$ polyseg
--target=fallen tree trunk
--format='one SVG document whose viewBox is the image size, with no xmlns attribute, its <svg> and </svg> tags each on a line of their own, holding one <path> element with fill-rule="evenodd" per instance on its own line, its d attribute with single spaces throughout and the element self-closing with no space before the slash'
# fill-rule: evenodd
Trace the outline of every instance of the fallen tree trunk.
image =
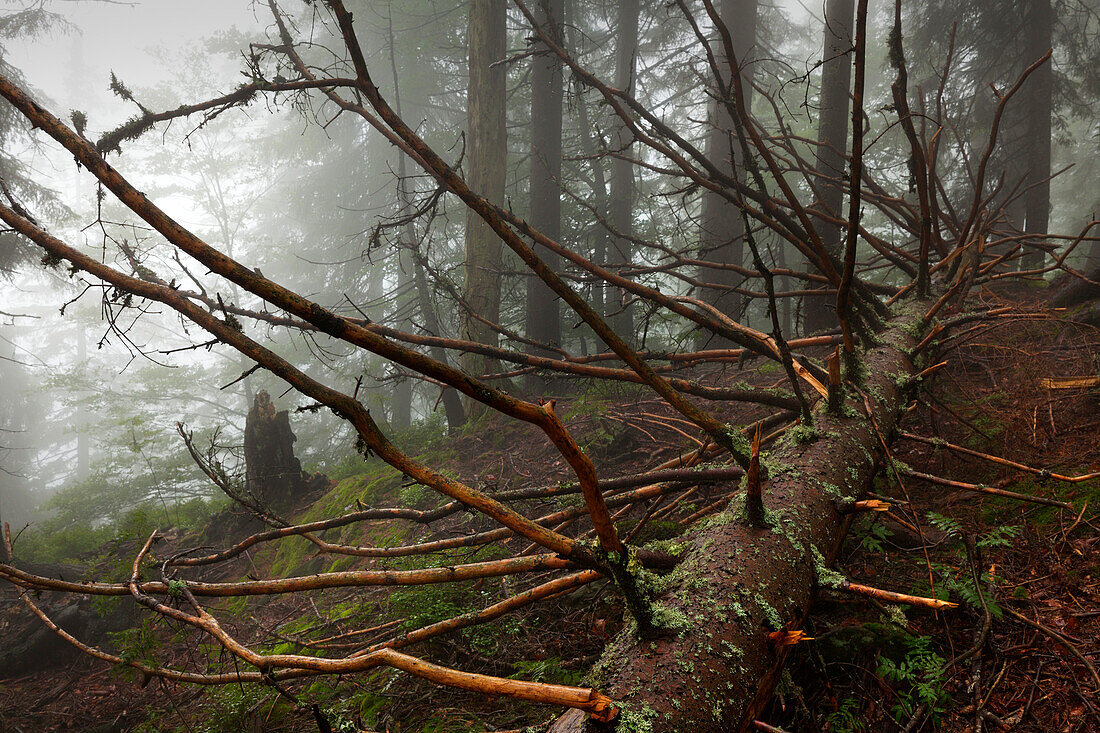
<svg viewBox="0 0 1100 733">
<path fill-rule="evenodd" d="M 763 488 L 768 527 L 756 530 L 741 518 L 743 504 L 735 504 L 684 539 L 684 559 L 672 574 L 656 580 L 658 613 L 675 632 L 653 641 L 640 640 L 631 623 L 609 644 L 591 682 L 622 706 L 620 717 L 608 727 L 585 721 L 583 715 L 566 714 L 550 729 L 556 733 L 593 729 L 661 733 L 747 730 L 771 697 L 787 650 L 770 642 L 768 633 L 798 628 L 811 605 L 814 589 L 838 549 L 846 524 L 837 502 L 864 493 L 882 453 L 879 438 L 862 408 L 841 418 L 825 414 L 822 404 L 815 414 L 814 435 L 797 432 L 763 460 L 770 474 Z M 865 353 L 866 380 L 863 388 L 880 430 L 888 437 L 903 404 L 900 384 L 916 372 L 907 354 L 915 346 L 922 311 L 911 305 L 885 332 L 884 344 Z"/>
</svg>

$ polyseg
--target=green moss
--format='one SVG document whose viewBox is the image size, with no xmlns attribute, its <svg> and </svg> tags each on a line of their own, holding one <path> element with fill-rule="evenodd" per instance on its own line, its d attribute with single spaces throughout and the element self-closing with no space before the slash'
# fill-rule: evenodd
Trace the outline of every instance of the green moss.
<svg viewBox="0 0 1100 733">
<path fill-rule="evenodd" d="M 358 509 L 360 505 L 375 506 L 394 500 L 401 485 L 401 472 L 377 460 L 366 465 L 361 473 L 345 478 L 318 500 L 297 519 L 302 522 L 314 521 L 335 516 Z"/>
<path fill-rule="evenodd" d="M 643 546 L 653 542 L 668 541 L 676 538 L 683 534 L 684 529 L 678 522 L 668 519 L 663 520 L 651 520 L 643 527 L 632 541 L 636 545 Z M 620 534 L 626 534 L 638 525 L 636 520 L 628 520 L 618 524 Z"/>
<path fill-rule="evenodd" d="M 811 553 L 814 563 L 814 573 L 816 582 L 819 587 L 841 587 L 843 583 L 847 580 L 844 575 L 828 567 L 823 556 L 818 548 L 811 544 Z"/>
<path fill-rule="evenodd" d="M 688 548 L 688 545 L 673 538 L 668 539 L 652 540 L 642 545 L 646 549 L 655 552 L 660 552 L 679 557 L 685 554 Z"/>
<path fill-rule="evenodd" d="M 652 733 L 653 723 L 657 719 L 657 714 L 646 702 L 636 708 L 624 702 L 620 708 L 620 714 L 616 721 L 616 733 Z"/>
<path fill-rule="evenodd" d="M 784 626 L 782 618 L 778 612 L 764 596 L 759 593 L 754 593 L 752 599 L 762 612 L 765 620 L 773 630 L 781 630 Z"/>
<path fill-rule="evenodd" d="M 732 425 L 727 424 L 724 431 L 732 449 L 742 454 L 747 455 L 751 452 L 751 443 L 748 438 L 744 436 L 738 428 Z"/>
<path fill-rule="evenodd" d="M 651 620 L 655 626 L 665 631 L 678 634 L 682 638 L 692 626 L 690 620 L 683 611 L 660 603 L 652 603 L 651 610 Z"/>
<path fill-rule="evenodd" d="M 811 443 L 817 440 L 822 435 L 815 427 L 799 424 L 791 427 L 786 431 L 785 436 L 793 445 L 799 445 Z"/>
<path fill-rule="evenodd" d="M 757 367 L 757 372 L 761 374 L 774 374 L 779 373 L 782 369 L 782 365 L 774 361 L 765 361 Z"/>
</svg>

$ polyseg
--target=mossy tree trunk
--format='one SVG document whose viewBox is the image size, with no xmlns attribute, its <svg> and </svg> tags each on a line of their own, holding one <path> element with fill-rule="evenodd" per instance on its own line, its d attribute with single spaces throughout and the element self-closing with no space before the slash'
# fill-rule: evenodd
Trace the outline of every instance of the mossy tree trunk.
<svg viewBox="0 0 1100 733">
<path fill-rule="evenodd" d="M 836 553 L 847 524 L 837 502 L 864 493 L 881 455 L 879 437 L 860 400 L 850 400 L 843 416 L 834 417 L 818 410 L 813 430 L 794 431 L 762 461 L 770 474 L 763 486 L 767 528 L 755 530 L 741 519 L 742 505 L 737 503 L 684 538 L 683 560 L 671 575 L 652 579 L 660 615 L 672 631 L 653 641 L 641 641 L 630 623 L 608 646 L 594 673 L 593 683 L 623 706 L 619 720 L 604 729 L 694 732 L 747 730 L 771 697 L 786 653 L 769 642 L 769 632 L 799 628 L 812 602 L 815 587 L 830 574 L 826 567 Z M 907 354 L 921 325 L 917 312 L 899 318 L 885 334 L 885 343 L 864 355 L 867 378 L 863 387 L 879 428 L 887 438 L 904 403 L 899 384 L 916 371 Z M 585 730 L 584 717 L 569 713 L 555 724 L 555 733 Z"/>
</svg>

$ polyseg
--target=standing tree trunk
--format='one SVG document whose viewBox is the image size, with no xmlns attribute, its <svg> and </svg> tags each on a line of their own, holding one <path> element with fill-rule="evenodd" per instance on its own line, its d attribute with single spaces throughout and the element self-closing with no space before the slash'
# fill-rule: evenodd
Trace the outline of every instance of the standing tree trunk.
<svg viewBox="0 0 1100 733">
<path fill-rule="evenodd" d="M 612 151 L 620 157 L 613 158 L 612 167 L 609 212 L 609 222 L 612 228 L 624 236 L 611 238 L 611 265 L 627 266 L 632 262 L 632 245 L 628 238 L 633 236 L 633 200 L 634 194 L 633 165 L 629 158 L 632 152 L 633 134 L 622 121 L 615 116 L 613 123 Z M 638 40 L 639 0 L 620 0 L 619 7 L 615 84 L 617 88 L 633 94 L 635 77 Z M 626 292 L 619 289 L 613 289 L 614 296 L 606 306 L 611 325 L 623 339 L 630 343 L 634 340 L 633 309 L 626 304 Z"/>
<path fill-rule="evenodd" d="M 713 191 L 703 193 L 700 258 L 719 264 L 742 265 L 743 253 L 744 224 L 739 209 Z M 719 9 L 720 17 L 731 35 L 742 81 L 746 109 L 751 109 L 751 51 L 755 43 L 756 31 L 757 0 L 722 0 Z M 714 101 L 711 105 L 710 119 L 713 126 L 707 136 L 706 148 L 708 157 L 743 179 L 743 161 L 732 118 L 728 106 Z M 742 301 L 740 295 L 728 289 L 742 285 L 743 277 L 734 271 L 726 269 L 702 268 L 699 277 L 701 283 L 719 286 L 702 290 L 702 298 L 736 320 L 740 320 Z M 719 40 L 714 43 L 717 66 L 728 88 L 732 88 L 729 59 L 721 50 L 724 46 Z"/>
<path fill-rule="evenodd" d="M 426 329 L 431 335 L 440 336 L 444 335 L 437 312 L 430 298 L 430 291 L 424 267 L 421 261 L 422 253 L 416 253 L 413 265 L 420 312 Z M 449 430 L 453 431 L 465 424 L 466 414 L 459 393 L 451 387 L 443 385 L 441 395 Z M 438 346 L 430 347 L 431 357 L 445 364 L 450 364 L 446 350 Z"/>
<path fill-rule="evenodd" d="M 395 324 L 398 329 L 411 331 L 413 326 L 411 315 L 420 285 L 419 279 L 414 278 L 413 249 L 416 245 L 415 230 L 412 221 L 413 210 L 407 174 L 406 155 L 398 149 L 397 169 L 398 173 L 397 200 L 398 217 L 404 221 L 399 231 L 398 242 L 396 317 Z M 411 379 L 400 378 L 395 386 L 391 404 L 393 426 L 400 429 L 409 427 L 411 420 L 413 392 Z M 391 70 L 394 87 L 394 103 L 397 114 L 402 115 L 399 79 L 397 69 L 395 41 L 391 5 L 388 9 L 388 42 Z"/>
<path fill-rule="evenodd" d="M 822 208 L 837 218 L 843 218 L 843 204 L 848 143 L 848 126 L 852 57 L 851 52 L 854 45 L 854 0 L 828 0 L 826 8 L 822 75 L 816 165 L 819 175 L 816 182 Z M 836 326 L 837 319 L 833 310 L 834 298 L 814 295 L 803 298 L 803 319 L 805 333 L 810 334 Z M 818 228 L 823 244 L 830 253 L 841 255 L 842 226 L 822 222 Z M 807 262 L 807 270 L 812 271 L 812 267 Z"/>
<path fill-rule="evenodd" d="M 1009 106 L 1005 111 L 999 143 L 1004 172 L 1000 191 L 995 201 L 1002 204 L 1001 219 L 998 229 L 1006 235 L 1017 235 L 1027 230 L 1026 188 L 1030 177 L 1031 147 L 1030 130 L 1033 111 L 1022 103 Z M 1030 45 L 1030 30 L 1026 27 L 1029 13 L 1024 3 L 1015 13 L 1014 19 L 1019 23 L 1015 33 L 1009 40 L 1010 63 L 1008 67 L 1010 72 L 1004 81 L 1005 85 L 1011 84 L 1034 59 L 1029 59 Z M 1028 101 L 1034 79 L 1030 79 L 1024 86 L 1021 102 Z M 1022 269 L 1027 266 L 1025 256 L 1016 259 L 1016 266 Z M 1015 240 L 1008 246 L 1018 246 Z"/>
<path fill-rule="evenodd" d="M 506 173 L 507 142 L 505 124 L 505 74 L 506 0 L 471 0 L 469 8 L 468 44 L 469 79 L 467 101 L 468 155 L 468 183 L 472 189 L 497 204 L 503 204 Z M 499 323 L 501 292 L 501 240 L 474 211 L 467 211 L 465 244 L 465 280 L 464 299 L 471 310 L 492 323 Z M 467 313 L 463 317 L 463 338 L 480 343 L 496 346 L 498 342 L 496 331 Z M 463 370 L 474 375 L 486 372 L 486 357 L 465 351 L 460 359 Z M 472 400 L 468 407 L 475 408 Z"/>
<path fill-rule="evenodd" d="M 397 295 L 395 299 L 394 326 L 400 330 L 411 331 L 413 327 L 411 315 L 414 307 L 414 299 L 411 255 L 408 248 L 412 244 L 402 235 L 397 258 Z M 400 369 L 394 368 L 396 377 L 390 402 L 391 412 L 391 426 L 397 429 L 409 428 L 411 421 L 413 392 L 411 379 L 405 377 Z"/>
<path fill-rule="evenodd" d="M 1027 135 L 1028 167 L 1027 185 L 1031 188 L 1025 193 L 1026 231 L 1038 240 L 1048 234 L 1050 206 L 1050 188 L 1049 177 L 1051 173 L 1052 60 L 1034 71 L 1028 83 L 1026 107 L 1028 111 Z M 1025 64 L 1030 64 L 1052 48 L 1052 31 L 1053 17 L 1050 0 L 1030 0 L 1025 27 L 1027 36 Z M 1024 258 L 1024 268 L 1029 269 L 1042 267 L 1045 259 L 1044 252 L 1032 249 Z"/>
<path fill-rule="evenodd" d="M 562 64 L 560 58 L 537 40 L 533 49 L 531 81 L 532 90 L 529 194 L 530 200 L 528 219 L 532 227 L 554 240 L 559 240 L 561 233 L 561 213 L 560 188 L 562 152 L 563 86 Z M 537 275 L 529 274 L 526 279 L 526 334 L 530 339 L 552 346 L 561 345 L 561 316 L 557 296 Z M 559 45 L 563 45 L 561 26 L 564 0 L 539 0 L 536 13 L 539 23 Z M 556 271 L 561 270 L 561 258 L 555 254 L 543 251 L 542 256 L 550 268 Z M 527 390 L 537 390 L 543 386 L 542 378 L 535 374 L 529 374 L 526 379 Z M 533 347 L 531 352 L 543 355 L 555 355 Z"/>
<path fill-rule="evenodd" d="M 4 506 L 6 499 L 2 485 L 0 488 L 0 532 L 4 531 L 5 522 Z M 11 558 L 7 551 L 6 542 L 0 541 L 0 563 L 7 564 L 11 562 Z"/>
<path fill-rule="evenodd" d="M 90 443 L 88 433 L 89 429 L 87 411 L 85 400 L 87 394 L 84 390 L 84 385 L 82 384 L 78 396 L 75 420 L 77 447 L 76 482 L 82 482 L 90 477 Z M 77 326 L 77 361 L 82 383 L 85 373 L 87 358 L 86 331 L 82 326 Z"/>
</svg>

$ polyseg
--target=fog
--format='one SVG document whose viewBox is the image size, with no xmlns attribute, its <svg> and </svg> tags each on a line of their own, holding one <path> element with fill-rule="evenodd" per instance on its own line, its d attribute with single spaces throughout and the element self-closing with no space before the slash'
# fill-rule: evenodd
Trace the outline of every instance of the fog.
<svg viewBox="0 0 1100 733">
<path fill-rule="evenodd" d="M 216 493 L 183 452 L 175 427 L 178 421 L 217 443 L 230 465 L 239 466 L 240 435 L 253 393 L 266 388 L 283 408 L 310 407 L 315 403 L 189 324 L 159 304 L 132 305 L 90 276 L 41 267 L 32 252 L 7 275 L 1 300 L 5 407 L 2 512 L 14 524 L 50 517 L 98 523 L 150 500 L 161 506 Z M 206 119 L 199 113 L 154 126 L 107 159 L 170 215 L 224 253 L 344 315 L 361 316 L 405 330 L 425 330 L 411 265 L 397 253 L 398 228 L 390 225 L 403 205 L 396 197 L 400 159 L 391 143 L 317 94 L 275 93 Z M 41 8 L 51 13 L 34 32 L 11 31 L 3 41 L 3 60 L 46 108 L 68 123 L 76 110 L 87 119 L 83 134 L 92 141 L 128 121 L 139 109 L 110 88 L 112 72 L 145 108 L 158 111 L 223 95 L 248 80 L 249 43 L 274 44 L 278 33 L 264 3 L 218 1 L 87 2 L 1 3 L 0 14 L 10 18 Z M 395 66 L 403 117 L 450 161 L 469 154 L 465 137 L 465 5 L 440 1 L 365 5 L 355 15 L 369 64 L 383 93 L 393 96 Z M 8 135 L 4 158 L 20 162 L 19 176 L 53 193 L 31 198 L 52 233 L 122 270 L 131 268 L 127 248 L 167 280 L 249 308 L 267 307 L 184 258 L 109 194 L 100 201 L 96 180 L 45 134 Z M 396 428 L 442 420 L 437 387 L 336 339 L 249 322 L 245 329 L 310 375 L 357 396 Z M 761 14 L 758 84 L 778 95 L 799 131 L 814 129 L 822 9 L 788 1 Z M 676 20 L 664 8 L 645 15 L 638 61 L 639 97 L 702 141 L 709 98 L 699 81 L 705 62 L 683 27 L 662 35 Z M 427 207 L 414 224 L 442 337 L 460 335 L 464 210 L 454 196 L 433 200 L 434 183 L 407 160 L 412 205 Z M 1096 158 L 1080 155 L 1097 123 L 1082 112 L 1092 97 L 1065 106 L 1051 169 L 1077 166 L 1054 181 L 1052 231 L 1073 234 L 1095 206 Z M 578 103 L 577 86 L 566 84 L 566 200 L 565 240 L 582 249 L 595 246 L 595 231 L 568 196 L 592 196 L 594 174 L 584 167 L 586 123 L 603 135 L 609 125 L 591 94 Z M 505 201 L 524 213 L 529 160 L 524 19 L 514 8 L 509 14 L 509 149 Z M 688 251 L 698 236 L 698 198 L 678 197 L 651 169 L 636 172 L 640 193 L 651 203 L 635 207 L 634 231 Z M 312 468 L 327 468 L 344 461 L 354 441 L 348 427 L 328 413 L 295 413 L 302 459 Z M 611 74 L 612 12 L 599 3 L 580 19 L 569 37 L 601 73 Z M 319 42 L 305 51 L 316 67 L 346 71 L 329 19 L 305 7 L 296 9 L 296 33 Z M 887 17 L 872 15 L 868 88 L 874 101 L 867 118 L 877 126 L 888 107 L 890 72 L 884 52 Z M 868 150 L 869 164 L 887 180 L 899 183 L 906 176 L 898 130 L 885 129 Z M 505 258 L 503 327 L 522 331 L 520 261 Z M 592 332 L 568 315 L 562 347 L 581 355 L 602 349 Z M 682 323 L 666 319 L 646 323 L 645 338 L 667 347 L 683 347 Z M 943 59 L 912 48 L 914 83 L 934 84 Z M 1067 81 L 1085 76 L 1068 51 L 1055 59 Z M 649 280 L 673 292 L 690 293 L 683 280 L 657 274 Z M 745 310 L 746 321 L 763 328 L 767 309 L 759 302 Z M 64 488 L 73 492 L 71 502 L 45 506 L 47 496 Z M 660 258 L 640 252 L 634 262 L 641 272 Z M 898 233 L 892 222 L 873 221 L 884 237 Z M 407 401 L 408 419 L 394 410 L 394 399 Z M 759 101 L 757 112 L 765 119 L 774 113 Z M 1085 246 L 1070 261 L 1084 267 Z M 264 60 L 263 73 L 286 71 Z"/>
<path fill-rule="evenodd" d="M 546 730 L 546 704 L 626 731 L 781 730 L 924 730 L 941 725 L 1083 720 L 1091 663 L 1070 644 L 1100 635 L 1085 555 L 1096 547 L 1095 334 L 1100 326 L 1100 0 L 775 0 L 0 0 L 0 528 L 0 695 L 0 732 L 11 730 L 323 730 Z M 133 678 L 72 665 L 59 649 L 85 651 Z M 796 699 L 765 705 L 780 678 Z M 1050 656 L 1046 639 L 1076 653 Z"/>
</svg>

